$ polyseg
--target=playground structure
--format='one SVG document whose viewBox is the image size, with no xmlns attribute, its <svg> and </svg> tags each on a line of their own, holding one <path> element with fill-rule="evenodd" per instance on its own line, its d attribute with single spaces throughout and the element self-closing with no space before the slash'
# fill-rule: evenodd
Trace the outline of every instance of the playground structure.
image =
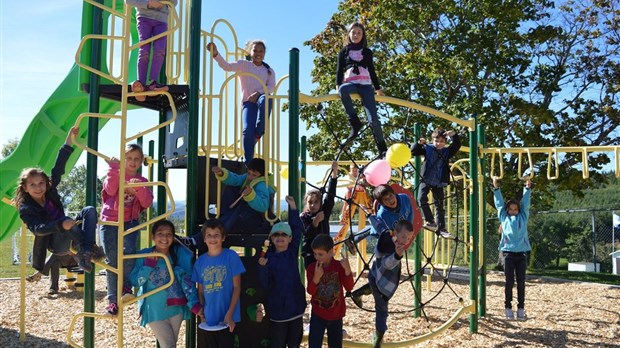
<svg viewBox="0 0 620 348">
<path fill-rule="evenodd" d="M 217 39 L 227 60 L 243 56 L 236 39 L 230 46 L 215 32 L 222 25 L 234 32 L 228 22 L 219 19 L 212 26 L 210 32 L 200 31 L 200 2 L 179 1 L 179 12 L 172 10 L 169 29 L 167 33 L 169 44 L 165 74 L 170 88 L 170 92 L 141 92 L 149 97 L 146 103 L 136 104 L 135 94 L 124 87 L 134 78 L 132 57 L 143 43 L 137 43 L 131 8 L 125 7 L 122 1 L 107 1 L 103 4 L 92 0 L 85 0 L 84 27 L 92 26 L 84 36 L 76 55 L 76 64 L 63 84 L 36 118 L 24 137 L 24 142 L 45 138 L 49 143 L 39 147 L 56 150 L 71 125 L 88 122 L 89 143 L 78 147 L 89 153 L 89 176 L 94 176 L 96 171 L 92 166 L 97 157 L 108 159 L 108 155 L 97 152 L 97 131 L 110 119 L 120 121 L 121 127 L 119 146 L 120 160 L 124 161 L 124 144 L 140 139 L 145 134 L 158 132 L 160 141 L 157 156 L 149 149 L 149 185 L 158 189 L 158 202 L 167 202 L 171 205 L 159 204 L 156 216 L 137 227 L 126 231 L 119 224 L 119 232 L 125 235 L 145 229 L 155 221 L 168 217 L 174 210 L 174 199 L 165 179 L 167 170 L 186 167 L 188 173 L 209 173 L 210 158 L 214 157 L 220 166 L 223 158 L 233 162 L 241 157 L 239 114 L 238 87 L 235 78 L 240 74 L 226 74 L 220 85 L 215 84 L 213 59 L 200 60 L 200 56 L 207 57 L 206 43 Z M 559 177 L 558 154 L 564 152 L 583 153 L 583 178 L 588 178 L 587 154 L 594 152 L 612 152 L 615 157 L 615 174 L 620 177 L 619 147 L 497 149 L 484 147 L 484 132 L 475 119 L 461 120 L 444 113 L 407 101 L 389 97 L 378 97 L 376 101 L 418 110 L 465 127 L 469 130 L 469 159 L 456 162 L 452 168 L 461 174 L 456 176 L 462 199 L 465 218 L 461 224 L 448 221 L 449 224 L 463 229 L 456 232 L 467 245 L 466 257 L 470 266 L 470 299 L 443 325 L 428 334 L 403 342 L 395 342 L 387 346 L 404 346 L 424 341 L 444 332 L 462 315 L 469 314 L 471 332 L 477 332 L 477 319 L 485 313 L 485 286 L 484 249 L 478 242 L 485 233 L 485 205 L 480 187 L 485 187 L 486 155 L 491 155 L 490 171 L 503 177 L 503 155 L 511 154 L 526 158 L 531 167 L 533 154 L 547 155 L 547 178 L 552 179 Z M 274 103 L 273 112 L 259 149 L 271 172 L 279 173 L 285 163 L 302 162 L 301 174 L 297 165 L 289 166 L 289 193 L 299 200 L 306 166 L 303 146 L 299 149 L 299 103 L 320 103 L 340 100 L 337 95 L 312 97 L 299 93 L 298 53 L 294 48 L 291 52 L 291 72 L 278 81 L 274 95 L 269 97 Z M 199 177 L 188 174 L 187 186 L 187 224 L 189 231 L 208 215 L 209 204 L 219 205 L 220 189 L 207 174 L 203 179 L 202 191 Z M 45 169 L 50 168 L 53 160 L 45 151 L 32 158 L 33 163 L 15 162 L 27 145 L 20 144 L 14 155 L 2 163 L 2 181 L 3 202 L 9 203 L 18 173 L 23 167 L 38 165 Z M 111 320 L 105 316 L 93 313 L 93 275 L 87 275 L 85 281 L 85 311 L 74 318 L 67 336 L 70 345 L 79 346 L 72 334 L 77 320 L 84 319 L 84 347 L 95 346 L 91 331 L 95 320 Z M 136 134 L 127 134 L 128 111 L 138 105 L 160 112 L 156 125 Z M 20 222 L 13 207 L 2 203 L 3 229 L 0 236 L 4 237 L 15 231 Z M 289 146 L 288 161 L 284 161 L 280 150 L 285 143 L 283 139 L 281 107 L 287 100 L 289 104 Z M 429 250 L 436 244 L 432 232 L 417 237 L 413 252 L 417 270 L 421 264 L 420 250 Z M 434 264 L 447 271 L 450 263 L 446 253 L 453 248 L 448 240 L 441 240 Z M 123 346 L 123 311 L 130 303 L 119 303 L 117 346 Z M 90 93 L 91 103 L 86 113 L 83 106 L 86 96 L 77 90 L 77 85 Z M 404 183 L 406 187 L 417 187 L 417 183 L 407 183 L 402 172 L 394 179 Z M 59 103 L 69 104 L 70 112 L 56 110 L 53 106 Z M 289 94 L 277 94 L 287 79 Z M 366 346 L 362 343 L 346 341 L 345 346 Z M 100 10 L 106 20 L 97 24 L 96 19 Z M 418 290 L 421 286 L 421 275 L 414 280 Z M 119 203 L 119 222 L 122 218 L 123 202 Z M 157 165 L 157 182 L 150 169 Z M 416 140 L 421 136 L 418 125 L 414 130 Z M 282 189 L 279 175 L 274 184 Z M 119 190 L 132 186 L 121 182 Z M 117 101 L 99 100 L 100 95 Z M 120 253 L 119 258 L 137 258 Z M 193 338 L 188 338 L 187 345 L 193 347 Z M 193 324 L 188 326 L 188 331 L 197 330 Z M 121 266 L 112 272 L 124 273 Z M 420 164 L 417 158 L 414 165 L 419 168 Z M 519 177 L 523 173 L 519 165 Z M 125 174 L 121 166 L 121 178 Z M 280 189 L 278 195 L 287 191 Z"/>
</svg>

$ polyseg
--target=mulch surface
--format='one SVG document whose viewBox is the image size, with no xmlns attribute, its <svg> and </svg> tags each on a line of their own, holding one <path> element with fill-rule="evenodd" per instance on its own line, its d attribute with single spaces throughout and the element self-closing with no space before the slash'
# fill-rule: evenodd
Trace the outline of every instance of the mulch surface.
<svg viewBox="0 0 620 348">
<path fill-rule="evenodd" d="M 469 315 L 463 316 L 451 327 L 441 334 L 422 344 L 400 346 L 449 347 L 620 347 L 620 287 L 536 278 L 528 278 L 526 288 L 526 309 L 528 317 L 525 321 L 507 320 L 504 315 L 504 279 L 502 273 L 490 273 L 488 277 L 486 317 L 478 320 L 478 333 L 470 334 Z M 20 311 L 19 280 L 0 280 L 0 347 L 66 347 L 66 335 L 73 316 L 82 311 L 83 304 L 81 294 L 73 289 L 62 288 L 58 295 L 47 296 L 48 279 L 44 277 L 39 283 L 26 283 L 26 301 L 25 318 L 26 337 L 23 343 L 19 341 L 19 325 Z M 461 305 L 459 299 L 469 302 L 469 287 L 467 279 L 451 279 L 446 285 L 438 279 L 432 279 L 429 283 L 425 277 L 422 291 L 423 301 L 431 300 L 424 305 L 421 318 L 414 318 L 412 311 L 413 293 L 410 283 L 403 283 L 390 303 L 390 310 L 402 312 L 389 315 L 388 330 L 385 337 L 386 342 L 407 341 L 436 329 L 448 320 Z M 343 323 L 350 341 L 369 342 L 374 330 L 374 314 L 360 309 L 347 298 L 347 314 Z M 136 305 L 130 305 L 124 313 L 124 347 L 155 347 L 155 340 L 150 330 L 139 326 Z M 115 320 L 95 320 L 95 347 L 115 347 L 117 326 Z M 105 298 L 105 276 L 96 276 L 96 313 L 103 313 L 107 302 Z M 73 339 L 81 345 L 82 321 L 78 319 Z M 364 307 L 372 308 L 372 295 L 364 298 Z M 184 327 L 182 329 L 179 347 L 184 347 Z"/>
</svg>

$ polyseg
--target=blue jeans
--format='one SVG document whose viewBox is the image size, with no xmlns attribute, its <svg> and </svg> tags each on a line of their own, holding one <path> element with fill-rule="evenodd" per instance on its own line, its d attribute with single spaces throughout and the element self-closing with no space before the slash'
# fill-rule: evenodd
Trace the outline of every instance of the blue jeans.
<svg viewBox="0 0 620 348">
<path fill-rule="evenodd" d="M 118 226 L 102 225 L 100 228 L 100 237 L 106 256 L 106 264 L 114 268 L 118 267 L 118 235 L 119 237 Z M 108 300 L 109 303 L 118 303 L 118 298 L 117 287 L 118 277 L 117 273 L 108 270 L 106 273 Z M 136 231 L 124 237 L 123 246 L 123 251 L 124 255 L 135 254 L 137 247 L 137 240 L 139 236 L 139 231 Z M 123 288 L 130 288 L 131 286 L 129 279 L 129 275 L 136 259 L 128 259 L 123 262 L 124 267 L 123 282 Z M 138 225 L 138 220 L 124 222 L 124 229 L 127 230 Z"/>
<path fill-rule="evenodd" d="M 80 253 L 87 252 L 91 252 L 96 239 L 96 230 L 98 221 L 96 207 L 88 206 L 82 209 L 74 219 L 76 221 L 81 221 L 81 224 L 74 225 L 68 232 L 69 238 L 74 241 L 74 246 L 78 243 Z M 70 242 L 65 240 L 64 242 L 61 238 L 54 238 L 52 241 L 52 248 L 56 253 L 68 251 Z"/>
<path fill-rule="evenodd" d="M 342 348 L 343 334 L 342 330 L 343 326 L 343 322 L 342 319 L 338 320 L 326 320 L 321 318 L 313 313 L 312 312 L 310 320 L 310 329 L 308 337 L 308 348 L 321 348 L 322 346 L 324 333 L 327 329 L 328 348 Z"/>
<path fill-rule="evenodd" d="M 380 152 L 387 151 L 380 121 L 379 120 L 376 107 L 375 96 L 375 91 L 373 85 L 366 85 L 351 83 L 345 83 L 340 86 L 338 92 L 340 96 L 348 118 L 350 123 L 355 119 L 359 120 L 357 113 L 354 106 L 350 95 L 353 93 L 357 93 L 361 96 L 362 104 L 366 113 L 368 122 L 371 127 L 375 142 Z"/>
<path fill-rule="evenodd" d="M 242 137 L 245 161 L 247 163 L 253 159 L 254 151 L 254 147 L 256 143 L 256 137 L 260 137 L 264 134 L 265 130 L 266 117 L 265 112 L 265 100 L 267 99 L 264 94 L 259 97 L 255 103 L 247 101 L 243 102 L 242 115 L 242 127 L 243 125 Z M 270 114 L 273 102 L 270 98 L 267 112 L 267 116 Z"/>
<path fill-rule="evenodd" d="M 505 308 L 512 308 L 513 288 L 515 281 L 515 275 L 516 273 L 517 293 L 517 309 L 524 309 L 525 295 L 525 279 L 527 264 L 527 254 L 524 252 L 511 252 L 503 251 L 504 259 L 504 271 L 506 280 L 505 287 Z"/>
<path fill-rule="evenodd" d="M 284 322 L 278 322 L 270 321 L 270 348 L 297 348 L 300 346 L 303 336 L 303 318 L 301 317 L 296 319 Z"/>
<path fill-rule="evenodd" d="M 388 300 L 379 290 L 376 284 L 376 279 L 370 275 L 368 279 L 370 285 L 375 302 L 375 324 L 376 332 L 381 333 L 385 333 L 387 330 L 388 304 Z"/>
</svg>

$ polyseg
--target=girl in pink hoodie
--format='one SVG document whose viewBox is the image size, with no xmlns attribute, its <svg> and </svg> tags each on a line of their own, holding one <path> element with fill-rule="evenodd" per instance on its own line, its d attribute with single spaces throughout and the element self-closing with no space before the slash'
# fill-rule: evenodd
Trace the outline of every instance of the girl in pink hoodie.
<svg viewBox="0 0 620 348">
<path fill-rule="evenodd" d="M 114 268 L 118 267 L 118 252 L 117 248 L 119 235 L 118 226 L 105 224 L 105 222 L 118 222 L 120 199 L 121 195 L 124 201 L 124 232 L 138 225 L 141 212 L 146 209 L 152 204 L 153 196 L 151 189 L 147 186 L 127 187 L 122 195 L 118 192 L 119 188 L 120 162 L 117 158 L 113 157 L 108 162 L 109 168 L 103 185 L 102 198 L 102 208 L 100 218 L 104 223 L 100 228 L 100 237 L 107 258 L 105 263 Z M 137 172 L 145 159 L 142 148 L 136 144 L 128 144 L 125 150 L 125 182 L 131 184 L 149 181 Z M 111 315 L 116 315 L 118 311 L 118 301 L 117 286 L 118 278 L 117 273 L 107 270 L 107 297 L 109 303 L 105 310 Z M 123 242 L 123 251 L 124 255 L 136 253 L 136 243 L 139 236 L 139 230 L 125 236 Z M 135 259 L 124 260 L 123 295 L 132 295 L 129 279 L 129 275 Z"/>
</svg>

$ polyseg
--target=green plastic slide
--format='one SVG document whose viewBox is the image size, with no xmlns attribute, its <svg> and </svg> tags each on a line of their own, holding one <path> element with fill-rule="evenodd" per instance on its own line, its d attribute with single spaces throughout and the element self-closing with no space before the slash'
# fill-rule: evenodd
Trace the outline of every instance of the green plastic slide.
<svg viewBox="0 0 620 348">
<path fill-rule="evenodd" d="M 78 73 L 80 69 L 75 64 L 71 71 L 42 107 L 30 124 L 13 153 L 8 157 L 0 161 L 0 190 L 4 198 L 13 199 L 20 173 L 24 168 L 33 167 L 39 167 L 49 174 L 54 163 L 58 149 L 64 143 L 69 130 L 75 123 L 79 115 L 88 111 L 88 95 L 78 90 Z M 0 242 L 17 232 L 21 224 L 21 220 L 15 207 L 4 203 L 0 203 Z M 100 105 L 100 113 L 109 113 L 113 114 L 121 110 L 118 102 L 102 99 Z M 67 164 L 67 173 L 74 166 L 82 151 L 76 149 Z M 88 128 L 81 124 L 80 137 L 85 137 Z M 99 124 L 100 129 L 106 124 L 107 119 L 100 119 Z"/>
<path fill-rule="evenodd" d="M 30 167 L 39 167 L 50 175 L 58 150 L 65 140 L 69 129 L 73 127 L 79 115 L 88 111 L 88 94 L 80 91 L 79 86 L 88 79 L 88 74 L 80 76 L 80 68 L 74 64 L 68 75 L 53 93 L 35 116 L 20 141 L 17 147 L 10 156 L 0 161 L 0 191 L 4 200 L 13 198 L 21 170 Z M 21 224 L 21 220 L 15 207 L 0 201 L 0 242 L 11 236 L 18 231 Z M 101 98 L 99 113 L 114 114 L 120 110 L 120 103 Z M 92 8 L 84 2 L 82 18 L 82 35 L 90 32 L 91 24 Z M 136 77 L 137 50 L 133 50 L 130 54 L 129 63 L 129 81 L 133 81 Z M 133 45 L 139 41 L 136 28 L 135 10 L 131 19 L 131 40 Z M 82 151 L 76 148 L 66 166 L 66 173 L 68 173 L 80 156 Z M 101 61 L 102 71 L 107 74 L 106 51 L 105 44 L 102 48 Z M 103 11 L 103 33 L 107 32 L 109 12 Z M 80 124 L 80 138 L 85 138 L 87 131 L 86 124 Z M 99 131 L 107 124 L 108 119 L 99 118 Z M 123 11 L 124 2 L 116 2 L 116 11 Z M 105 6 L 112 6 L 112 1 L 104 0 Z M 111 82 L 107 80 L 101 79 L 102 84 Z M 90 61 L 90 54 L 87 59 L 83 57 L 84 61 Z"/>
</svg>

